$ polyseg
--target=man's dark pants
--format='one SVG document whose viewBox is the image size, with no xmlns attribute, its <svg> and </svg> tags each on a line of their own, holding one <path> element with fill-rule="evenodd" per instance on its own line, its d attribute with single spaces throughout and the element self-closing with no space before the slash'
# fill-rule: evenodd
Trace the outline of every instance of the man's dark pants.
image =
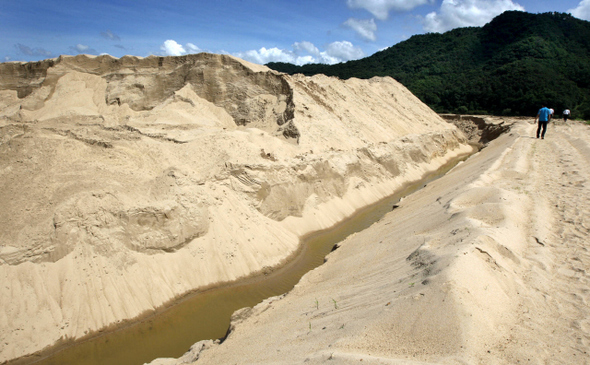
<svg viewBox="0 0 590 365">
<path fill-rule="evenodd" d="M 541 136 L 543 139 L 547 128 L 548 121 L 538 121 L 538 128 L 536 134 L 537 138 L 539 138 L 539 135 L 541 131 L 541 135 Z M 542 128 L 542 133 L 541 130 Z"/>
</svg>

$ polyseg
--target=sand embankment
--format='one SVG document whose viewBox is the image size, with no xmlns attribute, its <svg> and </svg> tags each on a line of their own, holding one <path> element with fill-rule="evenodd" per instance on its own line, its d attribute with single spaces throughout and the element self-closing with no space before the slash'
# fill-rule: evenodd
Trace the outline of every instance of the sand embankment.
<svg viewBox="0 0 590 365">
<path fill-rule="evenodd" d="M 368 229 L 348 238 L 328 258 L 327 263 L 308 273 L 290 293 L 234 313 L 231 333 L 222 345 L 206 341 L 196 344 L 183 363 L 212 364 L 246 363 L 250 364 L 351 363 L 390 364 L 585 364 L 590 362 L 590 255 L 588 251 L 590 224 L 590 126 L 577 122 L 551 123 L 545 140 L 533 138 L 536 126 L 520 118 L 507 134 L 490 143 L 488 147 L 455 168 L 452 172 L 402 201 L 400 206 Z M 159 359 L 152 364 L 179 364 L 179 360 Z"/>
<path fill-rule="evenodd" d="M 300 235 L 330 226 L 362 207 L 390 194 L 408 180 L 413 180 L 471 148 L 463 134 L 452 124 L 447 123 L 391 78 L 343 81 L 326 77 L 287 76 L 228 56 L 203 54 L 179 57 L 65 57 L 28 64 L 0 63 L 0 319 L 0 361 L 30 354 L 53 344 L 61 338 L 76 339 L 98 330 L 153 310 L 189 291 L 270 270 L 297 250 Z"/>
</svg>

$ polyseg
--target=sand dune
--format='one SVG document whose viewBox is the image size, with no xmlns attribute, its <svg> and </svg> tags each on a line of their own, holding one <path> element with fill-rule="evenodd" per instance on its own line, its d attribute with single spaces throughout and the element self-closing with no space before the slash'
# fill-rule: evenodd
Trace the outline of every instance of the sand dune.
<svg viewBox="0 0 590 365">
<path fill-rule="evenodd" d="M 199 342 L 182 360 L 158 359 L 151 364 L 197 363 L 202 364 L 336 363 L 407 364 L 585 364 L 590 362 L 590 293 L 589 288 L 590 256 L 587 248 L 590 225 L 589 182 L 590 176 L 590 126 L 577 122 L 551 123 L 545 141 L 533 138 L 536 127 L 530 118 L 507 121 L 514 124 L 511 131 L 490 143 L 488 147 L 455 168 L 452 172 L 402 201 L 400 206 L 368 229 L 348 238 L 328 258 L 327 263 L 305 275 L 299 284 L 285 296 L 269 299 L 253 308 L 244 309 L 234 314 L 231 333 L 223 343 Z"/>
<path fill-rule="evenodd" d="M 0 362 L 35 353 L 63 338 L 76 339 L 154 310 L 187 292 L 273 269 L 297 251 L 301 235 L 330 226 L 472 148 L 464 132 L 442 119 L 391 78 L 341 80 L 325 77 L 286 76 L 227 56 L 202 54 L 179 57 L 65 57 L 28 64 L 0 63 L 0 350 Z M 588 276 L 590 261 L 588 253 L 590 128 L 579 122 L 551 123 L 546 140 L 532 139 L 535 128 L 531 119 L 487 119 L 491 123 L 513 124 L 512 129 L 442 178 L 403 200 L 399 207 L 366 230 L 348 237 L 323 265 L 305 275 L 291 292 L 235 313 L 227 340 L 198 342 L 182 359 L 156 359 L 153 364 L 306 363 L 450 364 L 587 363 L 590 337 Z M 463 127 L 469 138 L 492 139 L 500 129 L 487 133 Z"/>
<path fill-rule="evenodd" d="M 447 123 L 392 78 L 344 81 L 326 77 L 286 76 L 229 56 L 203 54 L 177 57 L 64 57 L 32 63 L 0 63 L 0 279 L 0 362 L 37 352 L 63 339 L 79 339 L 94 332 L 150 312 L 188 292 L 272 270 L 298 250 L 299 236 L 330 226 L 455 157 L 472 150 L 466 138 L 454 125 Z"/>
</svg>

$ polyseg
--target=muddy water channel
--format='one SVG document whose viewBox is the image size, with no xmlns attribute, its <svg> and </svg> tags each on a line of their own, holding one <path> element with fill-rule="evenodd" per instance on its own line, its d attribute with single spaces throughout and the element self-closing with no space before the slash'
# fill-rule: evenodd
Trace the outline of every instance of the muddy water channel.
<svg viewBox="0 0 590 365">
<path fill-rule="evenodd" d="M 470 156 L 464 155 L 450 162 L 421 180 L 408 185 L 397 193 L 359 211 L 353 216 L 327 230 L 314 233 L 302 239 L 302 248 L 297 256 L 285 265 L 268 275 L 248 279 L 221 287 L 191 294 L 170 306 L 148 317 L 122 328 L 98 334 L 89 339 L 59 346 L 50 354 L 45 353 L 40 356 L 32 356 L 17 362 L 50 365 L 74 364 L 93 365 L 126 365 L 143 364 L 159 357 L 180 357 L 195 343 L 201 340 L 224 338 L 229 327 L 231 314 L 238 309 L 253 306 L 267 298 L 283 294 L 291 290 L 304 274 L 324 263 L 326 255 L 341 241 L 351 234 L 365 229 L 380 219 L 398 203 L 400 198 L 412 193 L 445 174 L 458 163 Z"/>
</svg>

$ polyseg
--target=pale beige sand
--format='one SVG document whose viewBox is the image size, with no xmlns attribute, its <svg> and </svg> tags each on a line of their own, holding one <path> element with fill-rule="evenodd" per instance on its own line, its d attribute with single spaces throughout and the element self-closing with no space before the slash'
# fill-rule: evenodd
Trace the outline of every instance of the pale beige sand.
<svg viewBox="0 0 590 365">
<path fill-rule="evenodd" d="M 590 222 L 590 126 L 575 121 L 564 125 L 551 123 L 545 140 L 532 139 L 536 126 L 521 119 L 515 121 L 514 128 L 447 175 L 402 201 L 400 207 L 366 230 L 346 239 L 337 250 L 329 255 L 327 263 L 304 276 L 299 284 L 285 296 L 269 299 L 251 309 L 243 309 L 234 315 L 231 334 L 221 345 L 205 341 L 195 345 L 183 360 L 159 359 L 152 364 L 188 363 L 198 357 L 197 364 L 345 364 L 354 363 L 387 364 L 586 364 L 590 362 L 590 255 L 588 251 Z"/>
<path fill-rule="evenodd" d="M 151 311 L 189 291 L 269 270 L 297 251 L 300 235 L 333 225 L 355 211 L 394 192 L 399 187 L 471 149 L 464 135 L 452 124 L 447 123 L 392 78 L 344 81 L 326 77 L 285 76 L 228 56 L 201 54 L 181 57 L 66 57 L 29 64 L 0 63 L 0 284 L 0 362 L 39 351 L 63 338 L 74 339 Z M 321 298 L 323 311 L 329 298 Z"/>
</svg>

